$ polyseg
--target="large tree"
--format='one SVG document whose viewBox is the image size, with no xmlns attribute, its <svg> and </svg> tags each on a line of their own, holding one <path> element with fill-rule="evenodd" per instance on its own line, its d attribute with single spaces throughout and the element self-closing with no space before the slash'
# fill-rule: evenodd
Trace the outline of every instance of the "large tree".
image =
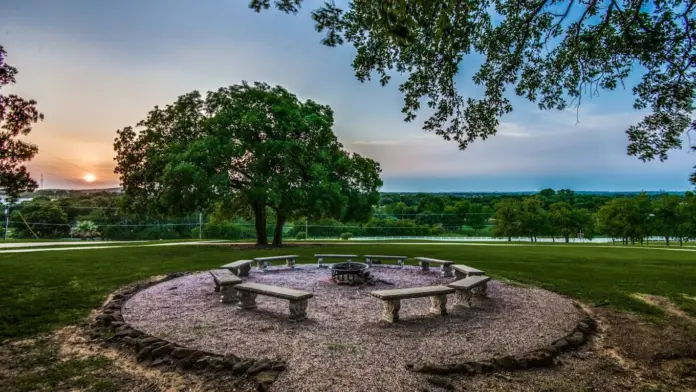
<svg viewBox="0 0 696 392">
<path fill-rule="evenodd" d="M 11 199 L 17 199 L 22 192 L 32 191 L 37 188 L 37 182 L 31 178 L 23 163 L 32 159 L 39 150 L 35 145 L 19 140 L 20 136 L 29 134 L 33 124 L 43 119 L 43 115 L 36 110 L 36 100 L 26 100 L 14 94 L 6 95 L 0 94 L 0 189 L 4 189 Z M 0 90 L 3 86 L 14 84 L 18 70 L 5 62 L 6 51 L 0 44 Z"/>
<path fill-rule="evenodd" d="M 378 189 L 381 185 L 379 165 L 370 159 L 344 152 L 332 131 L 333 113 L 329 107 L 308 100 L 303 102 L 282 87 L 258 83 L 251 85 L 244 83 L 210 92 L 204 97 L 196 91 L 182 96 L 173 104 L 163 109 L 155 107 L 136 129 L 129 127 L 119 130 L 114 146 L 117 153 L 116 173 L 120 174 L 126 203 L 133 210 L 155 214 L 181 215 L 227 207 L 236 210 L 243 206 L 252 209 L 258 245 L 267 245 L 266 223 L 268 209 L 276 213 L 275 245 L 281 245 L 283 224 L 286 220 L 300 216 L 350 218 L 364 221 L 379 198 Z"/>
<path fill-rule="evenodd" d="M 433 113 L 424 123 L 424 129 L 456 141 L 463 150 L 473 141 L 494 135 L 501 116 L 514 110 L 508 95 L 512 92 L 537 104 L 540 109 L 565 109 L 598 94 L 600 90 L 613 90 L 632 82 L 631 74 L 641 77 L 632 87 L 635 109 L 651 111 L 643 119 L 626 130 L 629 140 L 628 153 L 643 160 L 666 159 L 669 150 L 681 147 L 681 137 L 685 131 L 696 129 L 691 113 L 696 89 L 696 2 L 692 0 L 399 0 L 386 1 L 350 0 L 345 10 L 330 2 L 312 12 L 317 31 L 326 33 L 323 44 L 333 46 L 349 43 L 357 49 L 353 65 L 357 78 L 364 82 L 376 74 L 383 86 L 388 83 L 393 72 L 406 73 L 408 78 L 399 86 L 405 97 L 403 111 L 408 122 L 414 119 L 424 101 Z M 484 87 L 482 96 L 461 97 L 456 80 L 462 62 L 471 61 L 471 53 L 483 54 L 484 62 L 473 76 L 473 83 Z M 272 3 L 282 11 L 296 14 L 303 0 L 276 0 Z M 258 12 L 271 6 L 271 0 L 250 0 L 250 7 Z M 690 180 L 696 184 L 696 172 Z"/>
</svg>

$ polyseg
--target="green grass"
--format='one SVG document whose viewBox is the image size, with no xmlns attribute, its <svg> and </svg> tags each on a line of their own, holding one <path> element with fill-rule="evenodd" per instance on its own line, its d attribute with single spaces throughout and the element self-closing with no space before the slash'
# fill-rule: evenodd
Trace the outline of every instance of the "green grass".
<svg viewBox="0 0 696 392">
<path fill-rule="evenodd" d="M 226 247 L 204 246 L 140 247 L 8 254 L 0 254 L 0 340 L 28 336 L 80 321 L 94 307 L 100 305 L 107 294 L 127 283 L 168 272 L 206 270 L 234 260 L 257 257 L 263 255 L 298 254 L 301 262 L 314 262 L 313 253 L 401 254 L 454 260 L 486 271 L 491 276 L 539 286 L 592 303 L 657 316 L 662 312 L 631 297 L 634 292 L 667 296 L 691 315 L 696 315 L 696 304 L 689 297 L 696 297 L 696 253 L 627 248 L 604 248 L 569 246 L 549 247 L 521 246 L 372 244 L 350 245 L 337 244 L 331 246 L 265 250 L 239 250 Z"/>
</svg>

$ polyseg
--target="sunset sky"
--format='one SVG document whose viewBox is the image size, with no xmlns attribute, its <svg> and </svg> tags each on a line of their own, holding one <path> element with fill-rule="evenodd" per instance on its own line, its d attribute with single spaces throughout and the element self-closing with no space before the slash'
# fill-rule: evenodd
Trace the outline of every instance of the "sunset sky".
<svg viewBox="0 0 696 392">
<path fill-rule="evenodd" d="M 113 2 L 86 0 L 9 0 L 0 2 L 0 42 L 8 53 L 7 62 L 19 69 L 18 84 L 2 91 L 36 99 L 46 119 L 26 138 L 39 146 L 40 154 L 28 165 L 35 178 L 44 175 L 44 188 L 90 188 L 118 186 L 118 178 L 113 173 L 113 141 L 117 129 L 137 123 L 155 105 L 167 105 L 179 95 L 194 90 L 206 91 L 246 80 L 280 84 L 304 99 L 310 98 L 329 105 L 335 110 L 336 133 L 346 148 L 378 160 L 383 167 L 384 191 L 499 191 L 536 190 L 549 187 L 582 190 L 691 190 L 687 180 L 696 159 L 687 149 L 672 152 L 669 161 L 646 163 L 625 155 L 627 140 L 624 130 L 644 115 L 633 110 L 630 89 L 634 80 L 628 80 L 627 91 L 605 92 L 598 98 L 586 100 L 579 111 L 541 112 L 532 104 L 515 97 L 515 112 L 503 118 L 497 137 L 477 142 L 462 153 L 455 144 L 420 130 L 423 114 L 414 123 L 404 123 L 400 109 L 403 102 L 398 86 L 399 76 L 385 89 L 376 82 L 362 84 L 355 79 L 351 66 L 353 47 L 329 48 L 321 46 L 308 12 L 321 2 L 308 2 L 301 14 L 292 17 L 278 12 L 252 13 L 245 0 L 192 1 L 188 0 L 124 0 Z M 473 56 L 464 61 L 458 81 L 463 96 L 479 96 L 481 89 L 469 81 L 481 59 Z M 92 183 L 84 180 L 89 173 L 95 177 Z"/>
</svg>

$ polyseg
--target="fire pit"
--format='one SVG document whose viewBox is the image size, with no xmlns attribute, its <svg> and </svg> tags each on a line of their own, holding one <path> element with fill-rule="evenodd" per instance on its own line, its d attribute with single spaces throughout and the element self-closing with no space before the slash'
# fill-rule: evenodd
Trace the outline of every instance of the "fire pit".
<svg viewBox="0 0 696 392">
<path fill-rule="evenodd" d="M 363 284 L 368 281 L 370 273 L 366 270 L 370 267 L 366 264 L 357 262 L 345 262 L 343 263 L 338 263 L 331 265 L 331 269 L 332 279 L 338 284 L 343 284 L 352 285 Z"/>
</svg>

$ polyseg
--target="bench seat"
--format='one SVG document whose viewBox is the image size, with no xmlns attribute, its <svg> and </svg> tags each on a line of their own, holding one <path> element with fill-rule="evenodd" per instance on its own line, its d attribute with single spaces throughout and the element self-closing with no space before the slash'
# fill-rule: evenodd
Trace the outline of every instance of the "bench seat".
<svg viewBox="0 0 696 392">
<path fill-rule="evenodd" d="M 239 277 L 233 274 L 227 269 L 215 269 L 208 272 L 213 278 L 215 285 L 215 292 L 220 292 L 221 296 L 220 302 L 225 303 L 237 303 L 237 298 L 236 294 L 233 288 L 234 286 L 243 283 L 243 280 Z"/>
<path fill-rule="evenodd" d="M 219 268 L 224 268 L 230 270 L 234 274 L 240 277 L 248 276 L 250 271 L 253 260 L 239 260 L 234 262 L 226 264 Z"/>
<path fill-rule="evenodd" d="M 314 256 L 317 260 L 318 267 L 320 268 L 325 267 L 323 264 L 324 259 L 346 259 L 349 263 L 353 259 L 358 257 L 358 255 L 338 254 L 315 254 Z"/>
<path fill-rule="evenodd" d="M 290 268 L 294 268 L 295 264 L 295 259 L 299 257 L 298 255 L 283 255 L 279 256 L 259 257 L 253 259 L 253 261 L 257 262 L 257 267 L 264 272 L 266 272 L 270 262 L 276 261 L 280 261 L 284 260 L 286 262 L 286 266 Z"/>
<path fill-rule="evenodd" d="M 308 304 L 308 299 L 313 297 L 312 293 L 300 290 L 257 283 L 251 283 L 247 282 L 233 286 L 237 292 L 240 302 L 239 307 L 246 310 L 256 309 L 256 299 L 257 295 L 268 296 L 288 300 L 290 301 L 289 307 L 290 315 L 290 320 L 299 321 L 306 319 L 307 315 L 306 311 Z"/>
<path fill-rule="evenodd" d="M 400 267 L 403 267 L 404 263 L 404 261 L 409 257 L 405 256 L 400 256 L 380 255 L 364 255 L 366 262 L 369 266 L 372 266 L 373 262 L 384 260 L 395 259 Z"/>
<path fill-rule="evenodd" d="M 429 286 L 409 288 L 374 291 L 369 294 L 383 301 L 383 310 L 382 319 L 389 323 L 394 323 L 399 321 L 400 300 L 404 299 L 431 297 L 431 302 L 430 313 L 437 315 L 447 315 L 446 309 L 447 295 L 455 293 L 455 289 L 445 286 L 440 285 L 436 286 Z"/>
<path fill-rule="evenodd" d="M 453 261 L 437 259 L 425 257 L 416 257 L 415 259 L 419 261 L 423 271 L 429 271 L 429 264 L 433 263 L 441 265 L 441 277 L 453 277 L 454 275 L 452 269 Z"/>
<path fill-rule="evenodd" d="M 454 306 L 459 307 L 471 307 L 471 299 L 473 295 L 481 296 L 485 297 L 487 294 L 487 283 L 491 278 L 484 275 L 475 275 L 448 284 L 447 286 L 456 290 L 455 295 L 455 301 Z"/>
<path fill-rule="evenodd" d="M 454 272 L 457 279 L 463 279 L 470 276 L 474 276 L 485 275 L 485 272 L 472 267 L 467 266 L 462 264 L 452 265 Z"/>
</svg>

